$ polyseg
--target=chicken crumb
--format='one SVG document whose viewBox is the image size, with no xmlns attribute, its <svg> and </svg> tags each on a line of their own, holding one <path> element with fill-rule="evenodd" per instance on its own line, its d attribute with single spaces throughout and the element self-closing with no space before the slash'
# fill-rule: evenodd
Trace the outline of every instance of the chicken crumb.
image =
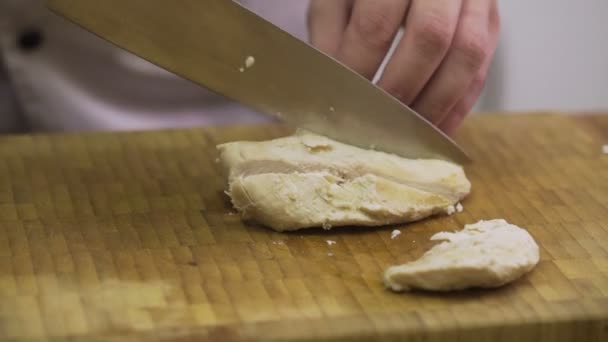
<svg viewBox="0 0 608 342">
<path fill-rule="evenodd" d="M 329 257 L 333 257 L 334 255 L 334 253 L 329 253 L 327 254 Z"/>
<path fill-rule="evenodd" d="M 462 204 L 460 203 L 458 203 L 455 208 L 458 213 L 459 213 L 463 212 L 464 208 Z"/>
<path fill-rule="evenodd" d="M 396 229 L 392 231 L 391 235 L 391 239 L 394 239 L 398 237 L 401 233 L 401 231 Z"/>
<path fill-rule="evenodd" d="M 446 210 L 446 214 L 449 215 L 453 215 L 456 211 L 456 207 L 455 209 L 454 205 L 452 205 L 448 206 L 445 210 Z"/>
<path fill-rule="evenodd" d="M 602 151 L 604 154 L 608 154 L 608 143 L 607 145 L 603 145 L 602 150 Z"/>
<path fill-rule="evenodd" d="M 327 240 L 326 242 L 329 246 L 333 246 L 332 245 L 336 244 L 336 241 L 331 240 Z"/>
<path fill-rule="evenodd" d="M 245 64 L 246 68 L 252 68 L 255 63 L 255 58 L 252 56 L 248 56 L 245 61 Z"/>
</svg>

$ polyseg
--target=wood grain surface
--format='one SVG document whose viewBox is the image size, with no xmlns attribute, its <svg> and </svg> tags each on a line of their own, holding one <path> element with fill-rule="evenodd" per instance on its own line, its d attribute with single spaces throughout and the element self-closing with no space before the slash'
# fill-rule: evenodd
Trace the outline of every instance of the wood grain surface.
<svg viewBox="0 0 608 342">
<path fill-rule="evenodd" d="M 472 194 L 463 202 L 464 212 L 405 225 L 372 229 L 353 228 L 276 233 L 262 227 L 244 224 L 232 213 L 216 158 L 215 144 L 226 141 L 277 137 L 287 131 L 278 126 L 232 127 L 152 132 L 14 136 L 0 138 L 0 340 L 203 340 L 384 340 L 447 341 L 472 339 L 478 341 L 608 341 L 608 155 L 602 154 L 602 144 L 608 144 L 608 116 L 572 117 L 548 114 L 527 115 L 493 115 L 472 117 L 456 138 L 476 161 L 465 168 L 473 184 Z M 541 262 L 531 274 L 508 286 L 494 290 L 478 290 L 449 294 L 414 293 L 396 294 L 383 288 L 382 273 L 387 266 L 411 261 L 430 247 L 429 237 L 440 230 L 460 230 L 464 224 L 500 217 L 529 230 L 541 247 Z M 391 230 L 401 228 L 402 235 L 391 241 Z"/>
</svg>

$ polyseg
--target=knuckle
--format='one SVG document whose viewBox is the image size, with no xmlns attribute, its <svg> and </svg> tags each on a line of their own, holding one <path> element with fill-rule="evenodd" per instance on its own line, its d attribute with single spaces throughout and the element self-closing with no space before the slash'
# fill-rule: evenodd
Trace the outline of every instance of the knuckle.
<svg viewBox="0 0 608 342">
<path fill-rule="evenodd" d="M 317 0 L 312 0 L 309 5 L 308 9 L 308 13 L 309 15 L 313 15 L 321 13 L 324 10 L 325 6 L 324 7 L 325 3 L 326 2 Z"/>
<path fill-rule="evenodd" d="M 454 42 L 453 50 L 461 59 L 463 64 L 468 70 L 477 71 L 483 64 L 489 55 L 488 46 L 488 39 L 485 33 L 473 31 L 470 31 L 465 33 L 458 39 Z"/>
<path fill-rule="evenodd" d="M 414 40 L 417 42 L 417 46 L 425 56 L 431 57 L 444 54 L 451 44 L 452 33 L 450 29 L 451 25 L 444 19 L 439 16 L 429 16 L 420 23 L 418 27 L 412 28 L 414 36 Z"/>
<path fill-rule="evenodd" d="M 495 18 L 492 21 L 491 19 L 490 27 L 491 25 L 491 30 L 496 33 L 500 32 L 502 27 L 502 20 L 499 14 L 497 13 Z"/>
<path fill-rule="evenodd" d="M 321 16 L 325 10 L 325 7 L 323 2 L 318 0 L 312 0 L 309 5 L 308 9 L 307 10 L 307 22 L 309 26 L 312 25 L 313 21 L 317 18 Z"/>
<path fill-rule="evenodd" d="M 496 33 L 500 32 L 502 24 L 502 21 L 500 13 L 498 6 L 495 0 L 490 11 L 490 16 L 489 20 L 490 24 L 490 28 L 492 32 Z"/>
<path fill-rule="evenodd" d="M 408 85 L 403 82 L 396 82 L 384 85 L 383 88 L 390 94 L 405 104 L 410 105 L 413 100 L 415 96 L 413 93 L 412 87 Z"/>
<path fill-rule="evenodd" d="M 440 122 L 450 111 L 454 105 L 450 99 L 447 98 L 443 99 L 436 99 L 433 101 L 427 103 L 418 111 L 430 121 L 435 124 Z"/>
<path fill-rule="evenodd" d="M 429 113 L 432 122 L 436 123 L 438 122 L 448 114 L 453 105 L 453 103 L 449 102 L 446 100 L 442 101 L 439 101 L 434 105 L 430 108 Z"/>
<path fill-rule="evenodd" d="M 366 11 L 365 14 L 357 16 L 353 21 L 353 25 L 356 32 L 360 39 L 365 43 L 373 47 L 385 47 L 391 44 L 398 26 L 398 22 L 394 18 L 394 14 L 388 9 L 380 8 Z"/>
<path fill-rule="evenodd" d="M 484 87 L 486 82 L 486 78 L 487 78 L 485 73 L 478 73 L 480 74 L 476 75 L 472 81 L 471 88 L 474 92 L 478 92 L 482 90 Z"/>
</svg>

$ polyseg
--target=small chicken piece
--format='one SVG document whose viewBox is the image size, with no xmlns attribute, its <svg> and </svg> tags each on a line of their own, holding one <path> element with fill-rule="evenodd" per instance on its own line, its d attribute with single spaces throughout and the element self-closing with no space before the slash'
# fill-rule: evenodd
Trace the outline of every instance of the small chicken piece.
<svg viewBox="0 0 608 342">
<path fill-rule="evenodd" d="M 441 160 L 412 160 L 381 152 L 363 149 L 337 142 L 326 137 L 306 132 L 299 132 L 294 135 L 264 142 L 232 142 L 218 146 L 221 162 L 228 175 L 228 193 L 234 206 L 246 219 L 255 221 L 279 231 L 318 227 L 330 228 L 340 226 L 376 226 L 409 222 L 442 213 L 468 195 L 471 186 L 461 166 Z"/>
<path fill-rule="evenodd" d="M 514 281 L 533 269 L 539 261 L 539 250 L 538 246 L 530 234 L 525 230 L 500 219 L 488 221 L 483 221 L 465 226 L 463 230 L 455 233 L 443 232 L 435 234 L 430 240 L 445 241 L 432 248 L 417 260 L 403 265 L 390 267 L 385 271 L 384 278 L 385 285 L 395 291 L 405 291 L 415 289 L 438 291 L 444 291 L 463 290 L 469 288 L 490 288 L 499 287 Z"/>
</svg>

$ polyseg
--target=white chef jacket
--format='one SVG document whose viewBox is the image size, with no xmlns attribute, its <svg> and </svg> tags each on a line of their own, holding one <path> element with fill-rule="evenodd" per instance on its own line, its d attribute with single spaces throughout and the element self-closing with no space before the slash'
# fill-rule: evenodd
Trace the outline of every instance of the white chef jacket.
<svg viewBox="0 0 608 342">
<path fill-rule="evenodd" d="M 0 131 L 4 132 L 25 129 L 50 131 L 103 130 L 131 130 L 186 127 L 201 125 L 254 122 L 270 120 L 268 116 L 255 112 L 163 70 L 137 57 L 106 42 L 49 12 L 40 0 L 0 0 L 0 49 L 1 53 L 0 78 Z M 243 4 L 275 24 L 299 38 L 307 40 L 306 19 L 307 0 L 242 0 Z"/>
</svg>

